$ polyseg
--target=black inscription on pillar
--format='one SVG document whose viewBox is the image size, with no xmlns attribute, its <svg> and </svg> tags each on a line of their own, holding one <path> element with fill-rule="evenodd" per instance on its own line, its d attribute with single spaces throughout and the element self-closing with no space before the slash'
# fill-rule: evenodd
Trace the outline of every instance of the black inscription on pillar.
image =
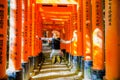
<svg viewBox="0 0 120 80">
<path fill-rule="evenodd" d="M 3 29 L 4 19 L 4 10 L 3 9 L 1 10 L 2 7 L 0 5 L 0 29 Z M 3 4 L 3 6 L 4 6 L 4 5 Z"/>
<path fill-rule="evenodd" d="M 0 64 L 2 64 L 2 57 L 3 45 L 3 40 L 0 40 Z"/>
<path fill-rule="evenodd" d="M 98 0 L 96 2 L 96 26 L 100 26 L 101 22 L 101 16 L 102 18 L 101 13 L 101 2 Z"/>
<path fill-rule="evenodd" d="M 108 3 L 108 25 L 111 26 L 112 24 L 111 25 L 112 19 L 112 0 L 109 0 Z"/>
<path fill-rule="evenodd" d="M 0 4 L 0 29 L 3 30 L 4 26 L 4 8 L 5 8 L 3 4 Z M 4 35 L 3 33 L 0 33 L 0 64 L 2 64 L 2 60 L 3 48 L 3 43 L 4 39 L 3 41 Z"/>
<path fill-rule="evenodd" d="M 89 3 L 90 5 L 89 0 L 86 0 L 86 5 L 85 3 L 86 9 L 86 28 L 89 28 L 90 24 L 90 16 L 89 18 L 90 13 L 89 8 L 90 10 L 89 6 L 90 8 Z"/>
</svg>

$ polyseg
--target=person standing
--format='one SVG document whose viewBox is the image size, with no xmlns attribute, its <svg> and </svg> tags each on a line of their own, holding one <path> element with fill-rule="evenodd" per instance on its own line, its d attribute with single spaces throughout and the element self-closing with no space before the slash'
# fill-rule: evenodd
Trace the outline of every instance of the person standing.
<svg viewBox="0 0 120 80">
<path fill-rule="evenodd" d="M 76 39 L 76 31 L 77 33 L 76 29 L 73 33 L 73 38 L 71 40 L 67 41 L 60 38 L 60 32 L 59 32 L 55 30 L 52 31 L 53 36 L 51 38 L 47 38 L 41 37 L 40 40 L 47 40 L 51 41 L 52 53 L 51 51 L 50 57 L 52 60 L 53 65 L 56 61 L 60 63 L 61 61 L 61 57 L 63 56 L 63 52 L 62 52 L 60 47 L 60 43 L 63 43 L 68 44 L 72 42 Z"/>
</svg>

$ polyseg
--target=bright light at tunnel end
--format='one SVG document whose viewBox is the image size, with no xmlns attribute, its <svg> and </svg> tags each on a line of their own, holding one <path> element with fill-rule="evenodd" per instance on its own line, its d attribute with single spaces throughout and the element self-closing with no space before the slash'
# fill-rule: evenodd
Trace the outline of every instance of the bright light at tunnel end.
<svg viewBox="0 0 120 80">
<path fill-rule="evenodd" d="M 74 0 L 36 0 L 36 3 L 54 3 L 58 4 L 57 3 L 61 4 L 65 3 L 63 4 L 76 4 L 78 3 Z"/>
</svg>

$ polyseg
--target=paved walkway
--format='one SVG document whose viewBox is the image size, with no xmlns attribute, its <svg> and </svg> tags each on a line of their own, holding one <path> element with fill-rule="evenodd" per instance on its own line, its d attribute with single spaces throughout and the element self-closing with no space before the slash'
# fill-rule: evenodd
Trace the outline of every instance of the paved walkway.
<svg viewBox="0 0 120 80">
<path fill-rule="evenodd" d="M 74 72 L 70 71 L 70 70 L 66 65 L 65 61 L 63 59 L 62 61 L 59 65 L 59 63 L 51 64 L 51 61 L 49 57 L 50 52 L 49 51 L 45 52 L 44 51 L 45 59 L 45 60 L 39 72 L 39 73 L 32 77 L 32 80 L 83 80 L 81 79 L 80 79 L 81 73 L 77 74 Z"/>
</svg>

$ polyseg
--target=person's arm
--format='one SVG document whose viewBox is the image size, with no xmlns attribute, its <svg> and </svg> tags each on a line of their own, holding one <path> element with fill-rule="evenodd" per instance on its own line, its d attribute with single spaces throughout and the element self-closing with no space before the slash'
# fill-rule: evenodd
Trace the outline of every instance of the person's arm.
<svg viewBox="0 0 120 80">
<path fill-rule="evenodd" d="M 76 32 L 77 32 L 76 29 L 73 33 L 73 38 L 71 39 L 72 40 L 66 41 L 62 39 L 60 41 L 63 43 L 68 44 L 76 40 L 77 40 L 77 36 Z"/>
<path fill-rule="evenodd" d="M 37 39 L 42 40 L 50 40 L 51 42 L 52 38 L 50 38 L 40 37 L 36 36 Z"/>
<path fill-rule="evenodd" d="M 41 37 L 40 40 L 50 40 L 51 42 L 52 38 L 49 38 Z"/>
<path fill-rule="evenodd" d="M 74 41 L 74 38 L 71 39 L 73 40 L 68 40 L 68 41 L 61 39 L 60 42 L 67 44 L 68 44 Z"/>
</svg>

